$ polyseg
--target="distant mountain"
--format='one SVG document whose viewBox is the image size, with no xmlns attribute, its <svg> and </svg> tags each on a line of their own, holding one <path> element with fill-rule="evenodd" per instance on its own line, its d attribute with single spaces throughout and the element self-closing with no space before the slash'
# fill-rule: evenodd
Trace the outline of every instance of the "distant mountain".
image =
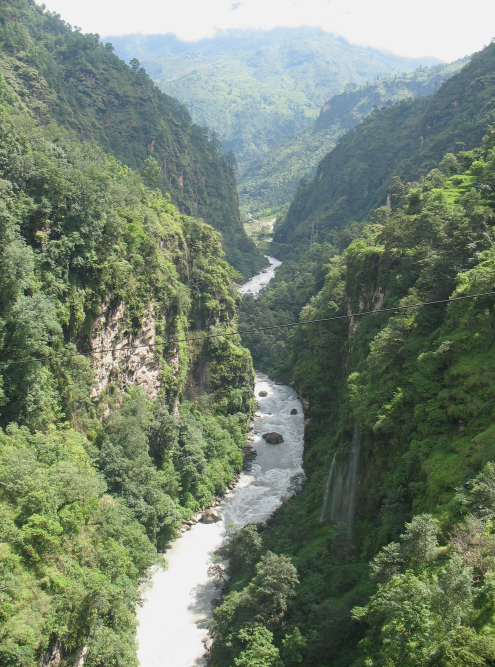
<svg viewBox="0 0 495 667">
<path fill-rule="evenodd" d="M 309 237 L 309 231 L 313 223 L 321 241 L 334 239 L 334 232 L 350 221 L 363 222 L 375 208 L 386 203 L 392 177 L 397 174 L 405 181 L 416 180 L 437 166 L 444 155 L 449 152 L 455 153 L 480 146 L 489 126 L 495 122 L 495 42 L 472 57 L 471 61 L 458 73 L 443 83 L 436 94 L 418 99 L 405 100 L 380 110 L 376 109 L 363 122 L 340 139 L 338 144 L 319 164 L 314 178 L 298 189 L 285 219 L 279 223 L 275 236 L 275 241 L 293 243 Z M 323 113 L 335 115 L 336 105 Z M 327 122 L 323 116 L 319 124 Z"/>
<path fill-rule="evenodd" d="M 6 82 L 18 96 L 19 104 L 45 125 L 54 121 L 76 132 L 81 139 L 95 141 L 130 167 L 142 170 L 147 159 L 154 158 L 146 170 L 146 183 L 169 193 L 181 212 L 203 218 L 223 234 L 228 260 L 247 277 L 259 269 L 262 261 L 254 245 L 246 236 L 240 222 L 233 168 L 218 151 L 218 142 L 210 142 L 202 129 L 193 123 L 185 106 L 160 91 L 142 68 L 131 68 L 115 55 L 111 46 L 102 46 L 98 35 L 85 35 L 64 23 L 58 15 L 44 11 L 31 0 L 0 1 L 0 66 Z"/>
<path fill-rule="evenodd" d="M 409 60 L 369 48 L 352 45 L 341 38 L 317 28 L 278 28 L 270 31 L 236 30 L 222 31 L 214 38 L 191 43 L 183 42 L 173 35 L 131 35 L 120 37 L 108 37 L 119 56 L 128 61 L 134 57 L 139 59 L 153 78 L 165 92 L 178 98 L 187 106 L 195 122 L 218 132 L 225 151 L 234 150 L 242 170 L 285 137 L 311 124 L 325 101 L 351 83 L 359 86 L 383 76 L 413 70 L 420 66 L 436 64 L 436 59 Z"/>
<path fill-rule="evenodd" d="M 465 58 L 448 65 L 439 65 L 429 68 L 420 68 L 411 73 L 383 78 L 359 88 L 349 83 L 344 92 L 334 96 L 324 104 L 320 113 L 314 124 L 283 139 L 250 166 L 238 179 L 238 184 L 241 212 L 257 215 L 276 214 L 289 204 L 298 187 L 300 180 L 312 178 L 321 159 L 334 147 L 341 136 L 361 122 L 376 107 L 389 106 L 403 99 L 425 96 L 433 92 L 448 78 L 458 71 L 469 59 Z"/>
</svg>

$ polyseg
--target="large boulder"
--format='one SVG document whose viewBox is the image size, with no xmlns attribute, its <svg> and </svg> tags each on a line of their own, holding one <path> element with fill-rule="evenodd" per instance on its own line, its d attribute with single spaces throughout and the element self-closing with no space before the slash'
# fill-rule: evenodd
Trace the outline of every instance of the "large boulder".
<svg viewBox="0 0 495 667">
<path fill-rule="evenodd" d="M 294 408 L 290 411 L 290 415 L 297 415 L 298 413 L 297 409 L 295 408 Z"/>
<path fill-rule="evenodd" d="M 269 444 L 275 445 L 284 442 L 283 436 L 280 434 L 276 432 L 270 432 L 268 433 L 262 434 L 262 438 Z"/>
<path fill-rule="evenodd" d="M 202 523 L 209 524 L 218 522 L 222 520 L 222 518 L 218 510 L 212 508 L 208 510 L 204 513 L 204 514 L 200 520 Z"/>
<path fill-rule="evenodd" d="M 267 391 L 266 391 L 263 390 L 258 393 L 258 396 L 263 397 L 267 397 L 268 395 Z"/>
</svg>

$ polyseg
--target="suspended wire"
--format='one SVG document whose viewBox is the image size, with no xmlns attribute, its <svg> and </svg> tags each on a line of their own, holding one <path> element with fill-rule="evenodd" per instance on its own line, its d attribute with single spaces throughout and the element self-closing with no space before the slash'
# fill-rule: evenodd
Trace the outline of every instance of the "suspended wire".
<svg viewBox="0 0 495 667">
<path fill-rule="evenodd" d="M 481 293 L 466 295 L 445 299 L 380 309 L 316 319 L 302 321 L 228 332 L 203 334 L 198 336 L 183 338 L 172 338 L 167 343 L 193 342 L 213 338 L 228 337 L 258 332 L 299 326 L 317 323 L 322 323 L 390 312 L 394 312 L 428 306 L 470 299 L 485 296 L 495 296 L 495 290 Z M 70 358 L 80 356 L 88 356 L 102 355 L 125 350 L 154 349 L 165 343 L 137 345 L 129 345 L 103 350 L 94 350 L 90 352 L 79 352 L 54 355 L 0 362 L 0 367 L 63 358 Z"/>
</svg>

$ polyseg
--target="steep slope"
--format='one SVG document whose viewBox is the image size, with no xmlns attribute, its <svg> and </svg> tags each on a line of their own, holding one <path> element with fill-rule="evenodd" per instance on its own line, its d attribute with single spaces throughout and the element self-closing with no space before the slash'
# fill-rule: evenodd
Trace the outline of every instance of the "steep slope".
<svg viewBox="0 0 495 667">
<path fill-rule="evenodd" d="M 0 664 L 18 667 L 68 665 L 136 667 L 135 608 L 152 564 L 160 562 L 157 553 L 191 515 L 212 503 L 242 466 L 247 421 L 253 408 L 251 357 L 235 335 L 201 340 L 201 332 L 235 334 L 235 315 L 240 299 L 234 280 L 238 274 L 223 258 L 220 234 L 204 222 L 181 214 L 159 190 L 145 187 L 140 175 L 91 143 L 81 142 L 76 134 L 52 123 L 40 126 L 27 112 L 19 112 L 20 101 L 3 81 L 0 117 L 0 574 Z"/>
<path fill-rule="evenodd" d="M 312 178 L 320 161 L 334 148 L 339 138 L 360 123 L 376 107 L 389 106 L 404 99 L 422 97 L 432 93 L 448 78 L 461 69 L 468 59 L 464 59 L 447 65 L 439 65 L 429 68 L 420 68 L 411 73 L 382 78 L 361 88 L 349 83 L 344 92 L 329 99 L 323 106 L 318 117 L 313 125 L 283 139 L 260 158 L 238 177 L 238 186 L 241 212 L 260 216 L 278 213 L 289 204 L 296 191 L 301 178 L 307 180 Z"/>
<path fill-rule="evenodd" d="M 413 180 L 425 175 L 436 166 L 446 153 L 473 148 L 480 145 L 489 125 L 495 121 L 494 93 L 495 89 L 495 43 L 473 57 L 470 63 L 443 84 L 436 94 L 425 98 L 402 102 L 390 108 L 374 112 L 355 129 L 343 137 L 338 144 L 319 164 L 315 176 L 311 182 L 301 187 L 295 196 L 285 220 L 278 225 L 274 239 L 281 243 L 296 243 L 304 238 L 309 240 L 311 226 L 314 222 L 319 241 L 335 240 L 335 231 L 350 221 L 362 222 L 377 206 L 386 204 L 392 178 L 395 174 L 406 180 Z"/>
<path fill-rule="evenodd" d="M 193 124 L 186 108 L 174 99 L 160 92 L 142 68 L 130 68 L 114 54 L 112 48 L 101 44 L 98 35 L 84 35 L 64 23 L 59 16 L 44 11 L 31 0 L 3 0 L 0 4 L 0 61 L 4 79 L 18 97 L 19 106 L 28 110 L 42 123 L 56 122 L 78 133 L 81 139 L 94 141 L 130 167 L 141 170 L 148 184 L 169 193 L 181 212 L 203 218 L 221 232 L 229 261 L 247 277 L 259 269 L 263 262 L 252 243 L 247 239 L 240 224 L 234 172 L 231 165 L 219 154 L 217 143 L 209 141 L 203 129 Z"/>
<path fill-rule="evenodd" d="M 447 667 L 473 664 L 488 667 L 495 657 L 493 579 L 495 547 L 493 520 L 495 442 L 493 424 L 495 400 L 495 133 L 488 131 L 484 146 L 443 161 L 444 174 L 436 168 L 420 181 L 404 185 L 394 198 L 392 209 L 380 207 L 371 221 L 343 251 L 316 243 L 285 276 L 257 302 L 247 302 L 246 314 L 265 308 L 265 324 L 288 312 L 310 273 L 314 288 L 323 272 L 324 285 L 302 310 L 301 319 L 318 321 L 296 328 L 279 356 L 279 341 L 265 338 L 264 367 L 289 372 L 305 404 L 305 465 L 308 483 L 262 530 L 253 525 L 238 532 L 227 552 L 232 562 L 227 596 L 215 613 L 213 665 L 254 664 L 346 667 L 436 665 Z M 432 301 L 435 305 L 325 322 L 321 319 Z M 488 292 L 493 294 L 444 304 L 437 301 Z M 274 296 L 286 296 L 281 309 Z M 243 319 L 242 328 L 252 326 L 252 320 Z"/>
<path fill-rule="evenodd" d="M 247 164 L 275 145 L 281 138 L 310 124 L 317 115 L 322 105 L 331 95 L 340 92 L 349 82 L 361 85 L 379 76 L 416 69 L 419 62 L 348 44 L 345 40 L 316 28 L 278 28 L 270 31 L 221 31 L 213 38 L 191 43 L 182 42 L 173 35 L 132 35 L 121 37 L 109 37 L 118 54 L 126 60 L 136 57 L 144 63 L 147 70 L 164 91 L 175 96 L 188 107 L 195 122 L 217 131 L 225 150 L 234 150 L 242 171 Z M 431 59 L 424 59 L 423 65 L 432 64 Z"/>
</svg>

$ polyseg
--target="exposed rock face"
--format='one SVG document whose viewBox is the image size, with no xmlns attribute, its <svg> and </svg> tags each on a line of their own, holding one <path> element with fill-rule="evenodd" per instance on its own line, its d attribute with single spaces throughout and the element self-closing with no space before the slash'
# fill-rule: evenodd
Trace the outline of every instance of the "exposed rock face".
<svg viewBox="0 0 495 667">
<path fill-rule="evenodd" d="M 262 434 L 262 438 L 269 444 L 275 445 L 284 442 L 283 436 L 280 434 L 276 432 L 272 432 L 268 433 Z"/>
<path fill-rule="evenodd" d="M 258 394 L 258 396 L 263 397 L 267 397 L 268 395 L 269 394 L 265 391 L 260 391 Z"/>
<path fill-rule="evenodd" d="M 74 667 L 83 667 L 84 661 L 84 656 L 85 656 L 87 652 L 87 648 L 86 646 L 78 652 L 75 657 Z"/>
<path fill-rule="evenodd" d="M 221 516 L 217 510 L 213 509 L 209 509 L 202 517 L 200 520 L 203 523 L 209 524 L 214 523 L 221 521 Z"/>
<path fill-rule="evenodd" d="M 131 338 L 130 334 L 123 329 L 123 320 L 125 308 L 125 304 L 121 303 L 114 309 L 109 308 L 108 303 L 104 303 L 101 313 L 95 321 L 92 337 L 92 359 L 97 385 L 93 392 L 95 398 L 103 392 L 110 381 L 114 382 L 121 390 L 129 385 L 142 387 L 148 399 L 153 401 L 157 397 L 161 384 L 161 366 L 155 353 L 156 333 L 156 316 L 153 303 L 149 305 L 142 319 L 141 328 L 137 335 Z"/>
</svg>

